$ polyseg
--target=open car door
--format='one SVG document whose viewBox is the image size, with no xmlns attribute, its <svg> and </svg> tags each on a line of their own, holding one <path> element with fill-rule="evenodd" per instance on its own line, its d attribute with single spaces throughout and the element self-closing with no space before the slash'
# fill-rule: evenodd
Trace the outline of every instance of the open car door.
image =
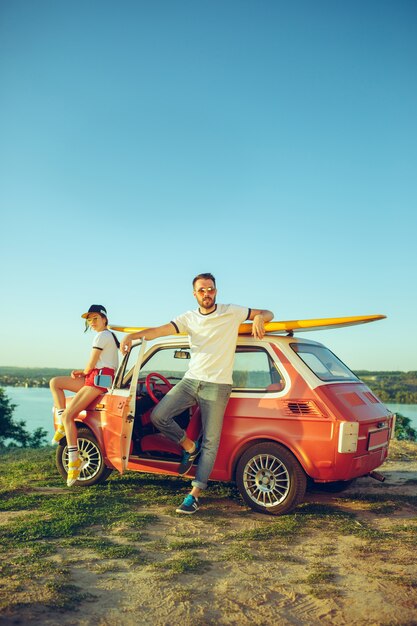
<svg viewBox="0 0 417 626">
<path fill-rule="evenodd" d="M 125 471 L 128 463 L 135 412 L 137 385 L 146 345 L 146 341 L 142 339 L 133 369 L 129 389 L 117 388 L 121 380 L 129 371 L 127 367 L 133 349 L 136 353 L 135 347 L 131 348 L 129 355 L 125 356 L 116 376 L 113 387 L 106 397 L 106 408 L 102 415 L 102 427 L 105 456 L 112 466 L 121 473 Z"/>
</svg>

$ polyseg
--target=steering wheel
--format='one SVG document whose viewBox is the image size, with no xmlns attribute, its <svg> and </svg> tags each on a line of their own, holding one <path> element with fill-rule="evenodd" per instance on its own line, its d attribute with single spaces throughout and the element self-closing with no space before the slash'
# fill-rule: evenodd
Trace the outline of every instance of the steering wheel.
<svg viewBox="0 0 417 626">
<path fill-rule="evenodd" d="M 157 385 L 153 379 L 158 379 L 164 383 L 170 390 L 173 386 L 165 377 L 158 373 L 152 372 L 147 375 L 145 381 L 145 385 L 149 395 L 156 404 L 161 400 L 155 395 L 154 390 Z"/>
</svg>

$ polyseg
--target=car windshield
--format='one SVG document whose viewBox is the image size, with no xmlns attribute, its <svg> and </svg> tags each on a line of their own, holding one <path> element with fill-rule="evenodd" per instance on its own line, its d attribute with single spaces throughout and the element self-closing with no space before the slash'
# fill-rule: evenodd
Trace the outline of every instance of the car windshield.
<svg viewBox="0 0 417 626">
<path fill-rule="evenodd" d="M 334 381 L 349 380 L 354 381 L 358 380 L 354 373 L 329 350 L 323 346 L 298 343 L 292 343 L 291 347 L 308 367 L 312 370 L 315 375 L 322 380 L 327 382 Z"/>
</svg>

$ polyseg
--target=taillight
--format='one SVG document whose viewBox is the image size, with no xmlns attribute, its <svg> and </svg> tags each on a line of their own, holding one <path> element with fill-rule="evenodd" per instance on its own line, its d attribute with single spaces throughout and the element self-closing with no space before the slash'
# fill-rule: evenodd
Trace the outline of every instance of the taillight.
<svg viewBox="0 0 417 626">
<path fill-rule="evenodd" d="M 356 452 L 358 442 L 359 426 L 359 422 L 341 422 L 340 424 L 338 444 L 338 453 L 351 453 Z"/>
<path fill-rule="evenodd" d="M 391 414 L 392 421 L 391 426 L 390 438 L 393 439 L 395 438 L 395 434 L 396 418 L 396 414 Z"/>
</svg>

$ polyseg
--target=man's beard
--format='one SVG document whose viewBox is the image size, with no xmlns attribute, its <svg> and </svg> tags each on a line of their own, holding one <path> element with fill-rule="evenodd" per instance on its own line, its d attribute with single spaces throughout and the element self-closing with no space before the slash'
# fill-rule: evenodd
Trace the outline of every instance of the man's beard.
<svg viewBox="0 0 417 626">
<path fill-rule="evenodd" d="M 212 308 L 214 306 L 215 302 L 215 298 L 212 298 L 208 296 L 204 296 L 202 299 L 200 304 L 201 308 L 208 309 Z"/>
</svg>

